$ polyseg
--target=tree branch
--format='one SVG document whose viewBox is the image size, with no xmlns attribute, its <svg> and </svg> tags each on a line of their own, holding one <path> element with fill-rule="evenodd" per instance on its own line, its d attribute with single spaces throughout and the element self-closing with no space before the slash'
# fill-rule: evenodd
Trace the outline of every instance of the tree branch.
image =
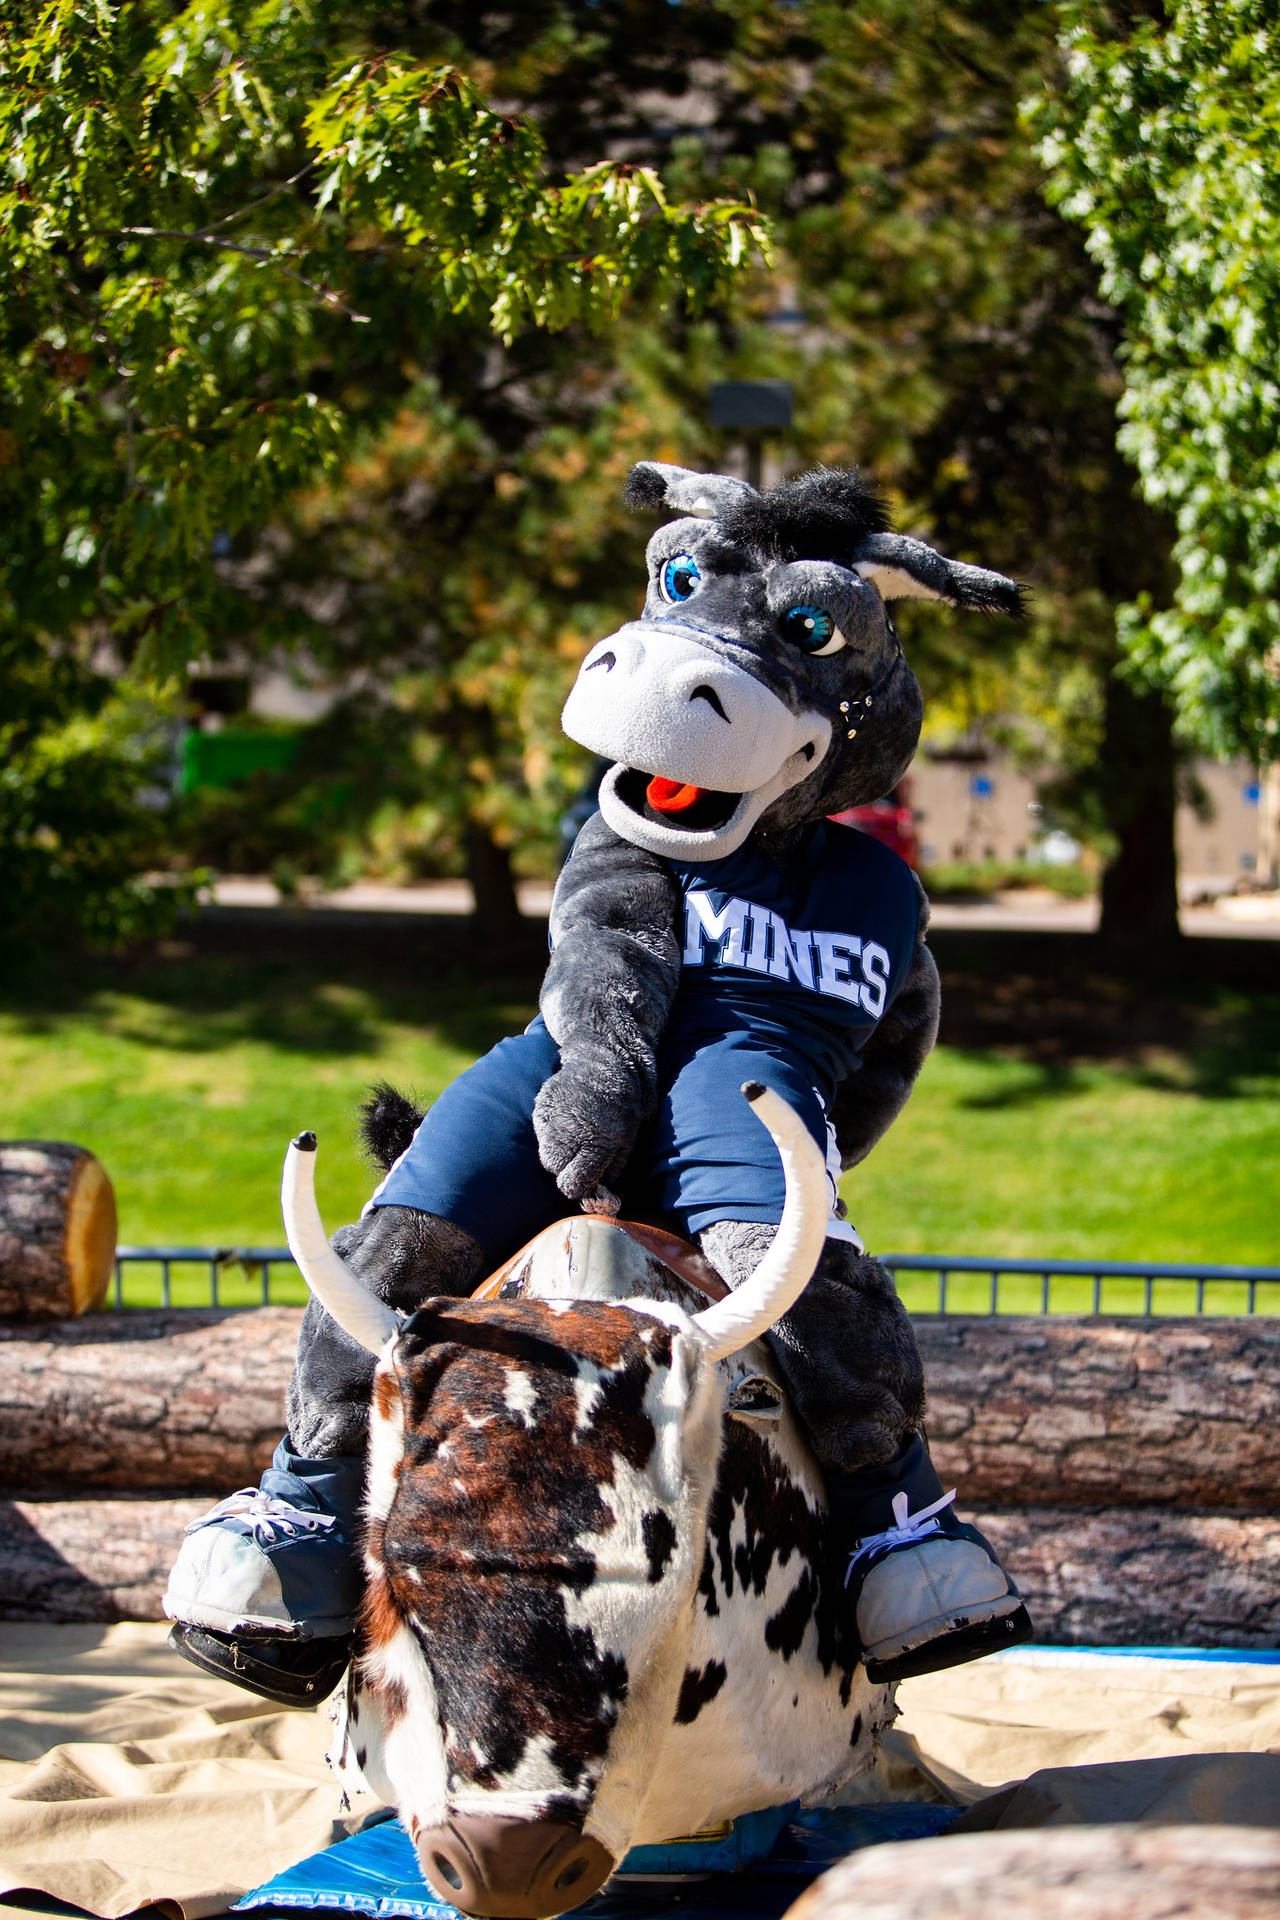
<svg viewBox="0 0 1280 1920">
<path fill-rule="evenodd" d="M 251 259 L 276 266 L 281 273 L 301 284 L 314 294 L 327 306 L 341 312 L 354 321 L 367 324 L 371 318 L 352 308 L 333 290 L 282 264 L 283 259 L 305 257 L 295 253 L 281 254 L 271 248 L 251 246 L 222 237 L 211 230 L 196 231 L 163 229 L 146 226 L 134 226 L 120 229 L 96 230 L 94 237 L 108 239 L 131 237 L 163 238 L 208 245 L 235 252 Z"/>
<path fill-rule="evenodd" d="M 320 162 L 321 156 L 316 154 L 296 173 L 288 179 L 278 184 L 239 210 L 224 216 L 200 231 L 196 237 L 203 239 L 209 238 L 221 228 L 235 223 L 282 193 L 288 191 L 315 169 Z"/>
</svg>

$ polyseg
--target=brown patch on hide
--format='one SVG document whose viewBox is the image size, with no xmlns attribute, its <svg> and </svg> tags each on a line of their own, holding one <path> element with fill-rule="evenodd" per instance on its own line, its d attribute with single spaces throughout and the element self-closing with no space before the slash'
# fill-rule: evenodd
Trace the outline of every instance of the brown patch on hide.
<svg viewBox="0 0 1280 1920">
<path fill-rule="evenodd" d="M 401 1397 L 398 1384 L 393 1374 L 378 1369 L 374 1378 L 371 1408 L 371 1420 L 389 1424 L 398 1423 Z M 383 1518 L 370 1512 L 365 1508 L 362 1544 L 367 1556 L 380 1566 L 384 1557 L 383 1541 L 385 1522 Z M 393 1478 L 398 1479 L 401 1463 L 397 1460 L 392 1469 Z"/>
<path fill-rule="evenodd" d="M 392 1422 L 397 1419 L 400 1399 L 400 1390 L 394 1374 L 380 1367 L 375 1374 L 372 1401 L 372 1416 L 385 1422 Z"/>
<path fill-rule="evenodd" d="M 402 1627 L 402 1615 L 396 1603 L 385 1567 L 368 1577 L 358 1614 L 359 1644 L 362 1652 L 372 1652 L 388 1646 Z"/>
<path fill-rule="evenodd" d="M 388 1731 L 404 1717 L 408 1710 L 408 1692 L 399 1680 L 393 1679 L 379 1679 L 367 1684 L 371 1693 L 380 1703 L 384 1727 Z"/>
<path fill-rule="evenodd" d="M 475 1302 L 431 1301 L 405 1323 L 395 1357 L 405 1408 L 405 1445 L 396 1497 L 383 1534 L 387 1597 L 375 1599 L 362 1633 L 383 1635 L 391 1618 L 408 1622 L 432 1675 L 444 1734 L 450 1783 L 496 1789 L 512 1774 L 530 1742 L 539 1742 L 561 1787 L 582 1810 L 598 1777 L 629 1678 L 625 1657 L 572 1619 L 566 1597 L 586 1594 L 598 1574 L 589 1536 L 609 1536 L 617 1524 L 601 1492 L 615 1484 L 615 1456 L 643 1473 L 657 1439 L 643 1403 L 654 1373 L 671 1363 L 672 1330 L 615 1305 L 584 1300 L 555 1311 L 542 1301 Z M 655 1527 L 635 1543 L 634 1590 L 644 1592 L 654 1572 Z M 581 1426 L 578 1382 L 592 1383 Z"/>
</svg>

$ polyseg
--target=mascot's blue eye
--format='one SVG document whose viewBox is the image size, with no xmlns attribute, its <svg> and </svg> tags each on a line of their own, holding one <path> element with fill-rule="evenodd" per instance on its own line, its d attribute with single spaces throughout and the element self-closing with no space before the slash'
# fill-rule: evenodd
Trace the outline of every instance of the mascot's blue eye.
<svg viewBox="0 0 1280 1920">
<path fill-rule="evenodd" d="M 689 600 L 696 591 L 702 577 L 697 562 L 688 554 L 678 554 L 663 563 L 659 576 L 659 584 L 662 595 L 668 602 L 677 603 Z"/>
<path fill-rule="evenodd" d="M 831 654 L 845 645 L 845 638 L 828 611 L 814 605 L 802 604 L 788 610 L 779 617 L 779 630 L 784 638 L 812 654 Z"/>
</svg>

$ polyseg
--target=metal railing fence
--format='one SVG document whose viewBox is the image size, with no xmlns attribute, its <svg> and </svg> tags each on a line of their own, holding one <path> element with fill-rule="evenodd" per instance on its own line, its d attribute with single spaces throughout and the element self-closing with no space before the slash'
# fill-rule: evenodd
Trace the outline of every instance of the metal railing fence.
<svg viewBox="0 0 1280 1920">
<path fill-rule="evenodd" d="M 936 1312 L 999 1313 L 1001 1281 L 1018 1280 L 1019 1305 L 1009 1307 L 1007 1288 L 1005 1311 L 1052 1313 L 1104 1312 L 1104 1289 L 1112 1299 L 1132 1300 L 1140 1289 L 1141 1306 L 1111 1304 L 1112 1313 L 1138 1313 L 1147 1318 L 1161 1311 L 1196 1314 L 1280 1312 L 1280 1268 L 1192 1263 L 1150 1263 L 1008 1259 L 889 1254 L 881 1257 L 897 1282 L 904 1273 L 936 1276 Z M 948 1306 L 956 1275 L 966 1282 L 964 1305 Z M 974 1281 L 987 1281 L 986 1299 L 982 1308 L 973 1304 Z M 1055 1282 L 1059 1301 L 1068 1298 L 1072 1304 L 1053 1305 Z M 1171 1304 L 1170 1287 L 1177 1287 L 1177 1304 Z M 1088 1304 L 1078 1304 L 1082 1290 Z"/>
<path fill-rule="evenodd" d="M 116 1308 L 151 1306 L 238 1306 L 297 1303 L 306 1293 L 288 1247 L 260 1248 L 163 1247 L 123 1246 L 117 1248 L 111 1299 Z M 126 1284 L 126 1269 L 150 1268 L 159 1284 Z M 272 1292 L 273 1269 L 288 1268 L 294 1284 Z M 183 1299 L 174 1299 L 174 1268 L 184 1269 L 178 1280 Z M 202 1291 L 205 1297 L 185 1297 Z"/>
<path fill-rule="evenodd" d="M 1013 1259 L 892 1253 L 881 1256 L 913 1313 L 1108 1313 L 1119 1316 L 1174 1314 L 1245 1315 L 1280 1313 L 1280 1267 L 1179 1263 Z M 112 1298 L 115 1307 L 238 1307 L 301 1303 L 306 1291 L 287 1248 L 126 1247 L 117 1250 Z"/>
</svg>

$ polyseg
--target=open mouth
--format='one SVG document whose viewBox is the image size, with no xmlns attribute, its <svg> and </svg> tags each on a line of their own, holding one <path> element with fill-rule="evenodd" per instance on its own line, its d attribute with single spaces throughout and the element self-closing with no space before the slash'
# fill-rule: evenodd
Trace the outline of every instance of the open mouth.
<svg viewBox="0 0 1280 1920">
<path fill-rule="evenodd" d="M 726 825 L 742 802 L 743 794 L 718 791 L 649 774 L 637 768 L 627 767 L 620 771 L 615 782 L 615 793 L 628 809 L 647 820 L 689 831 L 715 832 Z"/>
</svg>

